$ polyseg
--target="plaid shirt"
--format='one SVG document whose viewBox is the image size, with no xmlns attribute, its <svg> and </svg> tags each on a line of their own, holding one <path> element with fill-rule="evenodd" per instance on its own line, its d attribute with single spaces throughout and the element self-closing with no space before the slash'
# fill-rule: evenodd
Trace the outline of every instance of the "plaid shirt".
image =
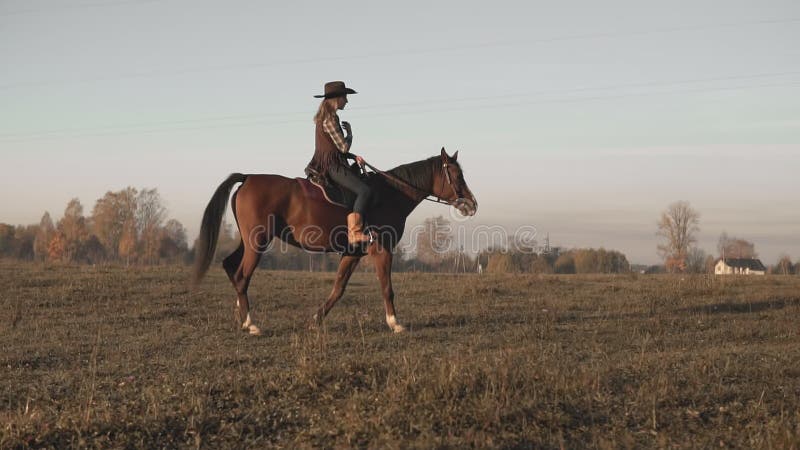
<svg viewBox="0 0 800 450">
<path fill-rule="evenodd" d="M 324 130 L 331 138 L 333 142 L 341 153 L 348 153 L 352 143 L 352 135 L 348 136 L 345 138 L 339 123 L 338 116 L 334 119 L 330 120 L 324 120 L 322 124 Z"/>
</svg>

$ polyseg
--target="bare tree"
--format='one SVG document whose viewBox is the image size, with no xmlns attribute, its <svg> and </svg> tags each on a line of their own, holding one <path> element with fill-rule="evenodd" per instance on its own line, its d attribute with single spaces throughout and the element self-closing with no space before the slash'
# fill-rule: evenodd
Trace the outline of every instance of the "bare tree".
<svg viewBox="0 0 800 450">
<path fill-rule="evenodd" d="M 142 189 L 137 196 L 136 217 L 137 232 L 140 240 L 141 250 L 141 256 L 146 263 L 154 263 L 158 258 L 160 243 L 160 230 L 166 216 L 166 209 L 163 204 L 157 189 Z"/>
<path fill-rule="evenodd" d="M 784 275 L 788 275 L 793 274 L 796 269 L 793 265 L 789 256 L 785 254 L 782 254 L 779 259 L 775 267 L 773 267 L 773 273 L 778 274 Z"/>
<path fill-rule="evenodd" d="M 703 273 L 707 272 L 707 256 L 705 252 L 701 249 L 697 247 L 691 247 L 687 255 L 686 262 L 686 271 L 690 273 Z"/>
<path fill-rule="evenodd" d="M 441 262 L 445 254 L 452 249 L 453 241 L 452 229 L 449 221 L 440 215 L 436 217 L 426 219 L 423 224 L 416 237 L 417 239 L 416 252 L 418 260 L 427 264 L 435 265 Z"/>
<path fill-rule="evenodd" d="M 687 268 L 687 260 L 690 248 L 696 241 L 695 233 L 699 230 L 699 222 L 700 214 L 685 201 L 680 201 L 670 204 L 667 209 L 662 212 L 658 225 L 658 230 L 657 234 L 667 241 L 658 245 L 659 253 L 665 261 L 665 266 L 669 272 L 684 272 Z"/>
<path fill-rule="evenodd" d="M 756 258 L 757 254 L 754 249 L 754 244 L 744 239 L 729 236 L 725 231 L 720 235 L 717 246 L 720 257 L 731 258 Z"/>
<path fill-rule="evenodd" d="M 136 198 L 136 221 L 137 231 L 140 236 L 144 234 L 150 229 L 157 228 L 161 226 L 166 216 L 166 209 L 156 188 L 151 189 L 142 189 L 138 194 Z"/>
</svg>

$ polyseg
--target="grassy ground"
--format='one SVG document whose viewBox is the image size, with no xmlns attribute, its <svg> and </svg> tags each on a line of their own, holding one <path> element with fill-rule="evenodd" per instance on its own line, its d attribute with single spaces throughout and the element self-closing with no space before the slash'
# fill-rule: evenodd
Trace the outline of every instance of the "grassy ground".
<svg viewBox="0 0 800 450">
<path fill-rule="evenodd" d="M 0 447 L 280 447 L 459 448 L 470 447 L 555 448 L 694 447 L 797 448 L 800 434 L 800 277 L 729 278 L 658 276 L 532 276 L 395 274 L 398 317 L 411 331 L 395 336 L 386 326 L 377 282 L 370 273 L 356 273 L 349 290 L 319 330 L 307 330 L 307 321 L 330 288 L 333 275 L 290 272 L 257 272 L 252 288 L 256 320 L 265 333 L 256 338 L 237 331 L 233 321 L 233 290 L 217 267 L 195 293 L 188 290 L 186 268 L 51 267 L 0 262 Z"/>
</svg>

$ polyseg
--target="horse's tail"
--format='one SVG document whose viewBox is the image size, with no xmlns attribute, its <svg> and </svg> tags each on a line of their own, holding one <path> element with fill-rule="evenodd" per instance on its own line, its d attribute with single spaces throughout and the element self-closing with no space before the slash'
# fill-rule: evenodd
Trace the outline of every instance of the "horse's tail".
<svg viewBox="0 0 800 450">
<path fill-rule="evenodd" d="M 222 220 L 227 207 L 228 200 L 232 187 L 237 183 L 246 181 L 247 176 L 240 173 L 233 173 L 219 185 L 209 202 L 204 212 L 199 235 L 195 248 L 195 258 L 193 282 L 195 286 L 200 282 L 207 271 L 213 259 L 218 241 Z"/>
</svg>

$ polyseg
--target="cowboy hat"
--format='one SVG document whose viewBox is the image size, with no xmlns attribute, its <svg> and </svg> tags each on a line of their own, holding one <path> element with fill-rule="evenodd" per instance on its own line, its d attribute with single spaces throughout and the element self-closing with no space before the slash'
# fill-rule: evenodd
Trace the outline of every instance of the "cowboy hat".
<svg viewBox="0 0 800 450">
<path fill-rule="evenodd" d="M 324 85 L 324 95 L 315 95 L 314 98 L 334 98 L 344 96 L 348 94 L 356 94 L 357 92 L 350 88 L 346 88 L 344 81 L 332 81 L 334 82 L 329 82 Z"/>
</svg>

